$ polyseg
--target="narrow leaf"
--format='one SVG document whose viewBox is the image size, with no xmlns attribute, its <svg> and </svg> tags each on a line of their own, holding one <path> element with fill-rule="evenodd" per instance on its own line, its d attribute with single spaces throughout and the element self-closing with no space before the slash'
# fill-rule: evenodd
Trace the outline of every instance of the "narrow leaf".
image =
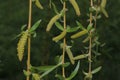
<svg viewBox="0 0 120 80">
<path fill-rule="evenodd" d="M 82 41 L 84 43 L 85 43 L 89 41 L 90 37 L 89 36 Z"/>
<path fill-rule="evenodd" d="M 61 65 L 63 64 L 61 63 L 58 64 L 47 71 L 43 73 L 40 77 L 41 78 L 47 75 L 48 74 Z"/>
<path fill-rule="evenodd" d="M 87 29 L 89 32 L 92 28 L 93 24 L 89 24 L 87 28 Z"/>
<path fill-rule="evenodd" d="M 54 10 L 56 14 L 60 14 L 59 13 L 54 3 L 52 1 L 52 5 Z"/>
<path fill-rule="evenodd" d="M 40 72 L 44 72 L 47 71 L 55 66 L 56 65 L 52 65 L 50 66 L 38 66 L 40 67 L 31 66 L 31 70 L 34 70 L 32 71 L 36 70 Z"/>
<path fill-rule="evenodd" d="M 77 21 L 76 22 L 77 24 L 80 29 L 83 30 L 85 29 L 81 23 Z"/>
<path fill-rule="evenodd" d="M 56 74 L 55 77 L 56 77 L 60 80 L 65 80 L 65 79 L 62 75 Z"/>
<path fill-rule="evenodd" d="M 68 26 L 67 28 L 67 32 L 74 32 L 78 30 L 80 28 L 78 27 L 74 27 L 72 28 Z"/>
<path fill-rule="evenodd" d="M 107 11 L 105 10 L 106 9 L 101 6 L 101 11 L 105 16 L 106 17 L 108 18 L 109 17 Z"/>
<path fill-rule="evenodd" d="M 78 72 L 80 64 L 80 61 L 78 61 L 78 63 L 76 67 L 69 77 L 65 79 L 67 80 L 71 80 L 75 77 Z"/>
<path fill-rule="evenodd" d="M 30 32 L 32 32 L 36 30 L 39 26 L 41 22 L 41 20 L 38 20 L 31 28 L 29 31 Z"/>
<path fill-rule="evenodd" d="M 64 29 L 62 25 L 58 22 L 55 22 L 56 27 L 60 30 L 63 31 Z"/>
<path fill-rule="evenodd" d="M 101 66 L 93 70 L 92 71 L 91 73 L 94 74 L 100 71 L 102 67 Z"/>
</svg>

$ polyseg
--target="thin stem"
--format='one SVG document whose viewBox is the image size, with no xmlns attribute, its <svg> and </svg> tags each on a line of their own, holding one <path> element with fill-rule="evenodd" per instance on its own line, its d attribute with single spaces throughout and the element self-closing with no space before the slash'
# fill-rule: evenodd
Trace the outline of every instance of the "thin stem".
<svg viewBox="0 0 120 80">
<path fill-rule="evenodd" d="M 27 70 L 28 74 L 30 71 L 29 72 L 30 66 L 30 57 L 31 45 L 31 39 L 29 35 L 28 40 L 28 50 L 27 63 Z M 31 27 L 31 23 L 32 11 L 32 0 L 29 0 L 29 12 L 28 25 L 28 31 Z M 26 80 L 30 80 L 30 78 L 31 77 L 27 76 Z"/>
<path fill-rule="evenodd" d="M 66 2 L 64 1 L 63 5 L 64 15 L 63 19 L 64 23 L 64 29 L 66 29 Z M 63 41 L 63 55 L 62 53 L 63 57 L 62 60 L 62 64 L 64 64 L 65 60 L 65 54 L 66 42 L 66 38 L 64 38 Z M 65 69 L 66 68 L 62 67 L 62 74 L 64 78 L 65 76 Z"/>
<path fill-rule="evenodd" d="M 88 58 L 89 62 L 89 74 L 91 74 L 91 66 L 92 68 L 91 58 L 92 52 L 91 54 L 92 48 L 92 39 L 90 36 L 89 45 L 89 54 Z M 92 12 L 90 12 L 90 24 L 92 24 L 93 19 Z M 90 5 L 92 8 L 93 4 L 93 0 L 90 0 Z M 91 34 L 91 30 L 89 34 L 91 36 L 92 32 Z"/>
</svg>

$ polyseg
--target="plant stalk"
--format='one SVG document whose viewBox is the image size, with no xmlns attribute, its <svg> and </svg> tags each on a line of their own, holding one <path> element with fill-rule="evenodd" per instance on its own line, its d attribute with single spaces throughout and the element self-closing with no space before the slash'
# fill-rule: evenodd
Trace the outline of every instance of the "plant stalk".
<svg viewBox="0 0 120 80">
<path fill-rule="evenodd" d="M 29 74 L 30 70 L 29 71 L 30 68 L 30 58 L 31 54 L 30 56 L 31 48 L 31 38 L 29 34 L 28 41 L 28 49 L 27 62 L 27 71 Z M 31 23 L 32 13 L 32 0 L 29 0 L 29 11 L 28 24 L 28 31 L 31 27 Z M 27 75 L 26 80 L 30 80 L 30 76 L 28 76 Z"/>
<path fill-rule="evenodd" d="M 65 54 L 66 42 L 66 38 L 64 36 L 63 43 L 63 52 L 62 56 L 63 54 L 62 59 L 62 64 L 64 64 L 65 60 Z M 64 15 L 63 19 L 64 23 L 64 29 L 66 29 L 66 2 L 64 1 L 63 5 Z M 62 67 L 62 74 L 65 79 L 65 69 L 66 68 Z"/>
</svg>

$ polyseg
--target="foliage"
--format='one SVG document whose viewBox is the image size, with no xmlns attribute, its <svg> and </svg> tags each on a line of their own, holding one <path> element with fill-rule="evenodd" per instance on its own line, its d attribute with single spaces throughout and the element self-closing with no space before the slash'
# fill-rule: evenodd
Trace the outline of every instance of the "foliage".
<svg viewBox="0 0 120 80">
<path fill-rule="evenodd" d="M 27 1 L 22 0 L 21 2 L 17 1 L 12 1 L 14 2 L 9 1 L 3 2 L 5 1 L 0 1 L 1 3 L 0 7 L 1 9 L 1 16 L 3 17 L 0 17 L 3 20 L 0 22 L 1 34 L 1 46 L 0 50 L 1 52 L 0 56 L 1 64 L 0 68 L 1 70 L 1 76 L 9 77 L 9 80 L 11 79 L 12 80 L 20 79 L 22 73 L 23 67 L 25 70 L 25 66 L 26 62 L 25 63 L 26 57 L 26 53 L 25 55 L 22 64 L 18 62 L 18 60 L 15 53 L 16 53 L 15 47 L 17 43 L 15 39 L 13 42 L 8 41 L 20 31 L 18 28 L 19 27 L 27 22 L 27 13 L 28 13 L 26 8 Z M 103 78 L 102 80 L 119 80 L 119 58 L 118 53 L 120 52 L 119 45 L 119 34 L 120 34 L 118 30 L 119 30 L 119 21 L 120 21 L 118 17 L 119 16 L 119 12 L 117 4 L 119 5 L 119 1 L 117 0 L 116 1 L 116 2 L 110 0 L 107 5 L 107 10 L 109 14 L 109 18 L 107 20 L 106 18 L 102 18 L 102 20 L 98 20 L 98 30 L 99 36 L 101 41 L 106 43 L 107 45 L 106 44 L 103 50 L 101 45 L 100 50 L 101 54 L 102 53 L 101 57 L 97 57 L 101 60 L 99 61 L 97 61 L 93 66 L 94 68 L 99 65 L 103 65 L 102 69 L 99 73 L 99 75 L 94 75 L 93 79 L 96 79 L 101 80 L 101 78 Z M 55 64 L 53 63 L 53 59 L 58 53 L 59 55 L 61 50 L 60 50 L 58 45 L 51 41 L 52 38 L 51 37 L 56 35 L 59 31 L 54 28 L 50 33 L 50 34 L 45 33 L 45 27 L 48 22 L 48 19 L 53 16 L 54 13 L 49 9 L 47 5 L 43 5 L 44 6 L 44 10 L 37 11 L 40 9 L 38 9 L 33 5 L 34 10 L 33 11 L 33 22 L 34 22 L 41 18 L 42 20 L 43 18 L 40 28 L 39 26 L 36 32 L 37 32 L 37 37 L 34 39 L 32 39 L 32 56 L 31 64 L 36 65 L 47 65 L 49 60 L 50 63 L 48 64 Z M 81 47 L 83 44 L 79 45 L 80 44 L 79 40 L 80 41 L 84 40 L 85 37 L 84 36 L 82 40 L 81 38 L 75 39 L 75 41 L 73 45 L 72 43 L 73 47 L 71 49 L 72 52 L 74 52 L 74 55 L 78 55 L 77 53 L 84 51 Z M 76 26 L 76 24 L 72 21 L 75 19 L 76 19 L 82 23 L 85 23 L 83 24 L 84 26 L 88 25 L 84 22 L 86 18 L 85 16 L 84 18 L 82 13 L 80 18 L 81 19 L 79 19 L 73 15 L 72 19 L 70 19 L 67 17 L 68 19 L 67 23 L 72 26 Z M 83 3 L 87 4 L 89 3 L 84 1 L 78 4 L 81 8 L 81 12 L 86 13 L 87 9 L 84 8 L 86 7 L 82 7 Z M 66 72 L 68 75 L 72 67 L 70 67 L 67 73 L 67 69 Z M 52 14 L 48 17 L 49 14 L 44 14 L 49 10 L 49 13 Z M 84 63 L 81 63 L 81 65 L 82 65 L 80 69 L 84 68 Z M 83 51 L 80 51 L 75 47 L 80 47 L 80 49 Z M 46 1 L 42 1 L 42 5 L 43 3 L 49 3 Z M 41 58 L 45 56 L 46 57 L 47 54 L 49 58 L 43 58 Z M 53 1 L 58 5 L 57 0 L 56 1 Z M 75 76 L 77 77 L 73 79 L 75 79 L 79 78 L 79 76 Z M 20 6 L 22 7 L 20 10 L 18 6 Z M 81 75 L 80 70 L 78 74 L 79 75 Z M 47 76 L 53 80 L 55 80 L 51 78 L 53 77 Z M 68 10 L 71 11 L 75 11 L 71 9 Z M 11 6 L 11 8 L 7 8 L 9 7 L 7 6 Z M 69 13 L 72 14 L 74 14 L 74 12 Z M 16 5 L 17 3 L 21 5 Z M 10 73 L 15 73 L 14 75 Z M 71 6 L 72 7 L 73 6 L 69 5 L 67 6 Z M 66 16 L 70 16 L 69 14 Z M 70 33 L 70 35 L 72 34 L 74 33 Z M 39 49 L 37 48 L 35 47 L 39 47 Z M 49 57 L 49 55 L 53 55 L 51 56 Z M 110 65 L 111 67 L 110 69 L 109 67 Z M 50 74 L 48 75 L 52 75 L 54 74 Z M 13 4 L 14 6 L 14 7 L 12 6 Z M 61 6 L 57 6 L 59 7 L 61 7 Z M 8 11 L 8 13 L 5 12 Z M 11 16 L 9 15 L 10 13 L 11 15 Z M 42 14 L 42 16 L 39 15 Z M 66 35 L 69 36 L 69 34 Z M 67 43 L 70 44 L 70 42 Z M 67 58 L 66 58 L 67 60 L 69 59 Z M 116 71 L 116 72 L 114 71 L 115 69 Z M 108 7 L 111 6 L 113 7 Z M 45 46 L 40 46 L 43 45 Z M 116 76 L 111 76 L 114 75 Z M 75 0 L 77 1 L 79 0 Z M 48 36 L 49 34 L 49 38 Z"/>
</svg>

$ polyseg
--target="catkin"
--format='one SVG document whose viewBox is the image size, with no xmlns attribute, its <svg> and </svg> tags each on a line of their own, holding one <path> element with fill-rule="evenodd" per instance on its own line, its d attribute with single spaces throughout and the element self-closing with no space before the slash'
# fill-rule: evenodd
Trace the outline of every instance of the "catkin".
<svg viewBox="0 0 120 80">
<path fill-rule="evenodd" d="M 74 38 L 72 39 L 77 38 L 86 34 L 87 33 L 89 32 L 86 30 L 82 30 L 84 31 L 81 31 L 71 36 L 71 38 Z"/>
<path fill-rule="evenodd" d="M 69 49 L 71 48 L 67 48 L 66 51 L 70 60 L 73 65 L 75 62 L 73 59 L 73 55 L 71 50 Z"/>
<path fill-rule="evenodd" d="M 107 0 L 102 0 L 101 3 L 101 7 L 105 8 Z"/>
<path fill-rule="evenodd" d="M 20 61 L 23 59 L 24 49 L 25 45 L 27 41 L 28 35 L 28 30 L 27 30 L 24 32 L 23 33 L 19 41 L 17 46 L 17 50 L 18 54 L 17 54 Z"/>
<path fill-rule="evenodd" d="M 63 38 L 64 38 L 64 37 L 66 34 L 66 30 L 64 30 L 61 34 L 57 36 L 52 39 L 53 41 L 57 42 Z"/>
<path fill-rule="evenodd" d="M 50 30 L 55 22 L 62 16 L 59 14 L 57 15 L 55 15 L 50 21 L 47 26 L 46 31 L 50 31 Z"/>
<path fill-rule="evenodd" d="M 40 2 L 39 0 L 36 0 L 35 3 L 38 8 L 43 9 L 43 7 Z"/>
<path fill-rule="evenodd" d="M 69 0 L 73 7 L 77 15 L 80 16 L 80 10 L 78 5 L 76 1 L 74 0 Z"/>
</svg>

